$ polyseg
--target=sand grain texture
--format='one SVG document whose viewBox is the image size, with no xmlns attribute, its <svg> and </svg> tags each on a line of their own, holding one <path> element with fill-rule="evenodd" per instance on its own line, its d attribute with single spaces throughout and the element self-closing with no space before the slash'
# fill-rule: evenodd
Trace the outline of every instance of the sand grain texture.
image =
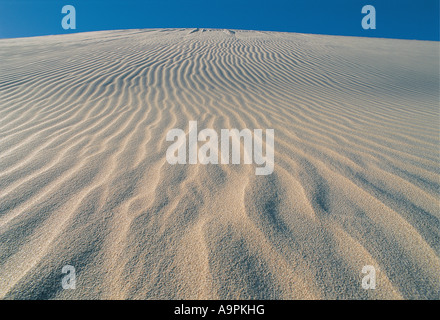
<svg viewBox="0 0 440 320">
<path fill-rule="evenodd" d="M 439 45 L 435 42 L 412 41 L 263 32 L 198 29 L 159 29 L 118 31 L 0 40 L 0 297 L 4 299 L 67 299 L 71 298 L 158 299 L 351 299 L 440 299 L 439 146 Z M 188 130 L 189 120 L 197 120 L 200 128 L 275 129 L 275 172 L 269 176 L 256 176 L 254 165 L 169 165 L 166 160 L 166 133 L 173 128 Z M 363 290 L 361 284 L 363 265 L 377 267 L 377 290 Z M 62 267 L 68 264 L 76 267 L 77 289 L 61 289 Z"/>
</svg>

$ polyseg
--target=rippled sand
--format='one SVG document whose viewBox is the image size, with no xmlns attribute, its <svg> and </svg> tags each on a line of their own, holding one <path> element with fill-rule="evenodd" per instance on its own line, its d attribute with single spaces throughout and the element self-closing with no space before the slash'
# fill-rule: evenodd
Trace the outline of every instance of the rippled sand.
<svg viewBox="0 0 440 320">
<path fill-rule="evenodd" d="M 439 299 L 440 288 L 439 139 L 439 44 L 432 42 L 244 31 L 190 29 L 116 31 L 0 40 L 0 299 L 98 298 L 135 299 L 254 299 L 373 299 L 382 298 Z M 173 128 L 188 130 L 188 122 L 196 119 L 200 128 L 275 129 L 275 172 L 268 176 L 255 176 L 255 165 L 169 165 L 165 158 L 167 148 L 166 133 Z M 363 265 L 373 265 L 377 271 L 377 289 L 368 291 L 361 287 Z M 62 290 L 63 265 L 76 267 L 76 290 Z"/>
</svg>

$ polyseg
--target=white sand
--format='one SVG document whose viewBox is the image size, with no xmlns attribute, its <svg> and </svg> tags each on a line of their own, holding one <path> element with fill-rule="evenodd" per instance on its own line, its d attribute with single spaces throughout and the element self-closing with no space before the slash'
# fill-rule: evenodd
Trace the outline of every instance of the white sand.
<svg viewBox="0 0 440 320">
<path fill-rule="evenodd" d="M 131 30 L 0 40 L 0 297 L 7 299 L 89 298 L 172 299 L 259 298 L 263 299 L 320 298 L 327 299 L 440 298 L 439 129 L 439 43 L 431 42 L 260 32 L 179 29 L 175 30 Z M 196 120 L 201 128 L 275 129 L 275 172 L 269 176 L 255 176 L 255 165 L 168 165 L 166 133 L 173 128 L 188 129 L 189 120 Z M 75 291 L 61 289 L 62 267 L 68 264 L 76 267 L 77 282 Z M 377 289 L 365 291 L 361 285 L 363 265 L 377 267 Z"/>
</svg>

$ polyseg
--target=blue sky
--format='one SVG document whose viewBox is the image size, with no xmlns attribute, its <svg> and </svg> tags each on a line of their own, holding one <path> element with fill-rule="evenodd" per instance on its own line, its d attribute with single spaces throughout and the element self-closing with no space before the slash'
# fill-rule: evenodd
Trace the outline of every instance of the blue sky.
<svg viewBox="0 0 440 320">
<path fill-rule="evenodd" d="M 8 38 L 90 31 L 139 28 L 189 28 L 193 27 L 210 28 L 220 28 L 279 31 L 339 35 L 390 38 L 429 40 L 439 40 L 439 0 L 324 0 L 221 0 L 123 0 L 0 0 L 0 38 Z M 65 5 L 73 5 L 76 9 L 76 30 L 64 30 L 61 26 L 62 13 L 61 8 Z M 361 26 L 362 15 L 361 8 L 368 4 L 376 8 L 376 30 L 364 30 Z"/>
</svg>

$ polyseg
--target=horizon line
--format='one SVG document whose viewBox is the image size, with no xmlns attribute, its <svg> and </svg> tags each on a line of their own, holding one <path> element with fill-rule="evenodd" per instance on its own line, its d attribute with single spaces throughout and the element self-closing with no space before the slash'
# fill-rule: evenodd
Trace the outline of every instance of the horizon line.
<svg viewBox="0 0 440 320">
<path fill-rule="evenodd" d="M 37 37 L 56 36 L 77 34 L 97 32 L 116 31 L 143 30 L 157 30 L 164 29 L 162 30 L 179 29 L 197 29 L 220 30 L 247 31 L 261 32 L 284 33 L 290 33 L 310 35 L 330 36 L 345 37 L 363 38 L 372 39 L 385 39 L 398 40 L 421 41 L 440 42 L 440 38 L 438 39 L 429 39 L 407 38 L 383 37 L 369 36 L 347 35 L 324 33 L 314 33 L 291 31 L 268 30 L 246 29 L 224 28 L 206 27 L 202 27 L 162 27 L 140 28 L 132 28 L 110 29 L 91 30 L 83 31 L 75 31 L 60 33 L 56 33 L 36 35 L 25 36 L 15 37 L 7 37 L 0 36 L 0 40 L 13 39 L 33 38 Z"/>
</svg>

